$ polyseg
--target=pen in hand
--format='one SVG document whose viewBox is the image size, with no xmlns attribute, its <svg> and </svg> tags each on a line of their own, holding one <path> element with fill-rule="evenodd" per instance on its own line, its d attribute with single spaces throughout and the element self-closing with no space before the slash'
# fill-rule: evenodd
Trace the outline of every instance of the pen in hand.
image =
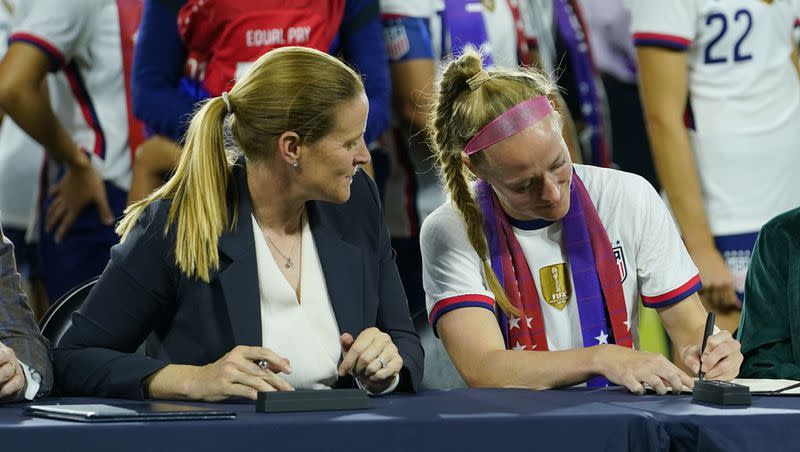
<svg viewBox="0 0 800 452">
<path fill-rule="evenodd" d="M 700 351 L 700 365 L 698 373 L 698 379 L 703 382 L 704 378 L 704 373 L 702 369 L 702 357 L 707 345 L 708 338 L 712 335 L 715 323 L 715 312 L 709 312 L 706 321 L 704 334 Z"/>
</svg>

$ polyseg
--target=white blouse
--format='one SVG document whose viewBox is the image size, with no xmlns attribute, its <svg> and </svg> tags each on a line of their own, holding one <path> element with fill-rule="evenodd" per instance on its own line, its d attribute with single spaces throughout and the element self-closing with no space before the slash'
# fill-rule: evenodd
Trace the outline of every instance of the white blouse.
<svg viewBox="0 0 800 452">
<path fill-rule="evenodd" d="M 269 248 L 255 217 L 251 215 L 254 233 L 260 296 L 262 339 L 263 346 L 288 359 L 293 370 L 291 374 L 280 375 L 296 389 L 329 389 L 338 381 L 337 369 L 341 356 L 339 330 L 330 300 L 314 240 L 305 213 L 302 220 L 300 298 L 299 302 L 294 290 L 282 273 Z"/>
</svg>

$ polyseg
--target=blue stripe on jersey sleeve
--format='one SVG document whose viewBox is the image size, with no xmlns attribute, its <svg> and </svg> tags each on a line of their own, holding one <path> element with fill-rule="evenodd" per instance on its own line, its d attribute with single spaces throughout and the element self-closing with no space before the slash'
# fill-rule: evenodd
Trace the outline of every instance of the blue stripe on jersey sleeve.
<svg viewBox="0 0 800 452">
<path fill-rule="evenodd" d="M 703 285 L 698 274 L 683 285 L 676 289 L 656 297 L 650 297 L 642 295 L 641 299 L 642 303 L 645 307 L 657 309 L 667 307 L 677 303 L 687 298 L 701 289 Z"/>
</svg>

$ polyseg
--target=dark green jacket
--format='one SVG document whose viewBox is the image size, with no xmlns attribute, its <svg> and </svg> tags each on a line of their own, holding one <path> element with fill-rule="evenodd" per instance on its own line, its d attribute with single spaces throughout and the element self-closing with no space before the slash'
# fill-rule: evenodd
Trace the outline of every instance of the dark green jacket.
<svg viewBox="0 0 800 452">
<path fill-rule="evenodd" d="M 800 209 L 795 209 L 778 216 L 766 224 L 760 232 L 753 254 L 746 281 L 745 300 L 738 334 L 745 360 L 741 368 L 740 377 L 759 378 L 776 378 L 800 380 Z"/>
</svg>

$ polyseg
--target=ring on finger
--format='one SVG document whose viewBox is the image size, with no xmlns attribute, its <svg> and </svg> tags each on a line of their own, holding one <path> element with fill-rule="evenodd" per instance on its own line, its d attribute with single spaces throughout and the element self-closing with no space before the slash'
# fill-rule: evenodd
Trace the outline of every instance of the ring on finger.
<svg viewBox="0 0 800 452">
<path fill-rule="evenodd" d="M 388 367 L 388 363 L 380 356 L 378 356 L 377 359 L 380 364 L 381 368 L 382 369 L 386 369 L 384 368 Z"/>
</svg>

